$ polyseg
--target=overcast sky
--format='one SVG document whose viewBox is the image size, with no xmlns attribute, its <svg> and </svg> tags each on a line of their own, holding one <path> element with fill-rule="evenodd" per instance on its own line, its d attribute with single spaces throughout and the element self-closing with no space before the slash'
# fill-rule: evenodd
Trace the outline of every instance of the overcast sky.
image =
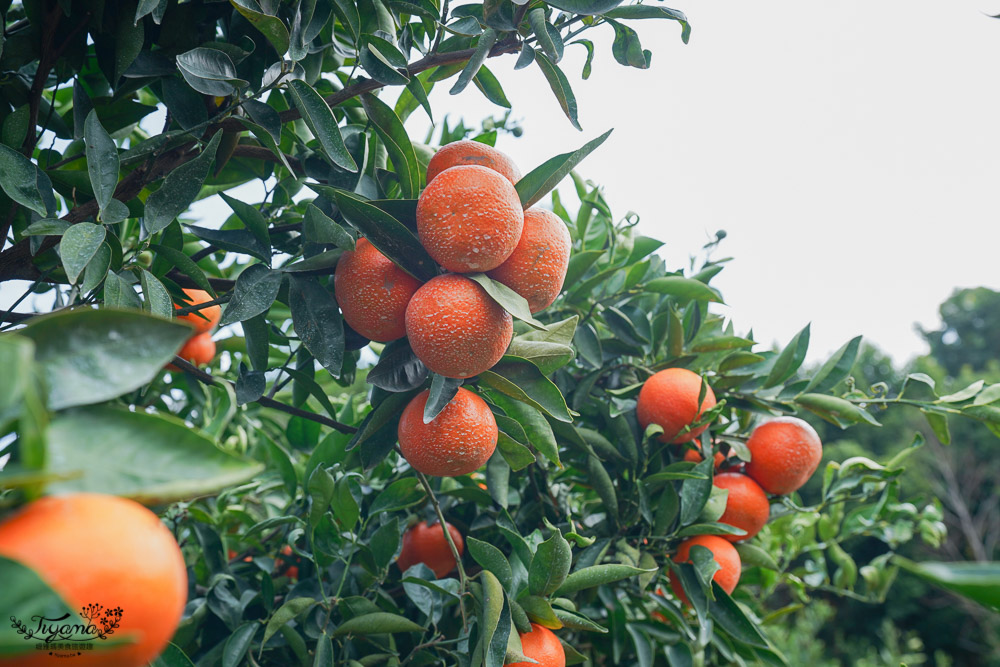
<svg viewBox="0 0 1000 667">
<path fill-rule="evenodd" d="M 820 359 L 860 332 L 901 362 L 926 350 L 913 325 L 937 326 L 937 307 L 958 285 L 1000 287 L 997 254 L 1000 244 L 996 193 L 1000 175 L 1000 21 L 984 15 L 1000 11 L 1000 2 L 901 0 L 814 2 L 779 0 L 769 2 L 672 0 L 694 26 L 689 45 L 682 44 L 676 22 L 631 22 L 653 54 L 651 70 L 626 69 L 612 60 L 608 38 L 601 41 L 590 80 L 580 80 L 585 49 L 569 46 L 562 65 L 578 97 L 583 134 L 569 126 L 537 68 L 513 72 L 513 55 L 490 61 L 525 129 L 522 138 L 502 137 L 497 147 L 509 152 L 526 172 L 550 156 L 575 148 L 613 126 L 616 132 L 578 171 L 602 185 L 617 216 L 632 210 L 641 215 L 640 232 L 666 241 L 663 256 L 678 269 L 719 228 L 729 233 L 720 255 L 736 258 L 716 279 L 739 331 L 752 327 L 759 342 L 783 344 L 808 322 L 812 322 L 811 359 Z M 448 97 L 448 81 L 430 98 L 436 114 L 464 115 L 472 121 L 499 110 L 471 88 L 459 97 Z M 410 123 L 411 129 L 426 127 L 426 116 L 419 110 Z M 583 35 L 610 38 L 611 27 L 599 27 Z"/>
</svg>

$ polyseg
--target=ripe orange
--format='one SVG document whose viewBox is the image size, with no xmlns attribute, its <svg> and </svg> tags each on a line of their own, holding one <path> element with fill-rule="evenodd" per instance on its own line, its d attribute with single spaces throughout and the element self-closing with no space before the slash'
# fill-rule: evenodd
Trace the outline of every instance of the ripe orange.
<svg viewBox="0 0 1000 667">
<path fill-rule="evenodd" d="M 1 660 L 0 664 L 28 667 L 36 665 L 69 664 L 80 666 L 131 667 L 145 665 L 162 651 L 178 626 L 187 598 L 187 574 L 183 556 L 173 536 L 154 513 L 136 502 L 110 495 L 82 493 L 69 495 L 44 497 L 29 504 L 0 524 L 0 554 L 31 567 L 78 612 L 85 606 L 100 605 L 104 608 L 91 621 L 101 629 L 105 611 L 121 609 L 120 624 L 109 639 L 134 637 L 137 641 L 108 651 L 84 651 L 82 655 L 63 660 L 45 651 L 32 651 L 27 655 Z M 88 640 L 98 647 L 105 641 L 91 635 Z M 31 619 L 20 619 L 31 626 Z"/>
<path fill-rule="evenodd" d="M 716 398 L 710 386 L 706 386 L 706 394 L 699 408 L 698 401 L 702 384 L 702 376 L 683 368 L 669 368 L 657 372 L 646 381 L 640 391 L 637 403 L 637 417 L 642 429 L 653 423 L 660 425 L 664 431 L 658 438 L 663 442 L 681 443 L 690 441 L 702 433 L 709 426 L 705 424 L 682 434 L 681 431 L 687 426 L 695 422 L 703 413 L 716 405 Z"/>
<path fill-rule="evenodd" d="M 176 355 L 198 366 L 210 363 L 214 359 L 216 352 L 216 345 L 212 338 L 210 333 L 206 332 L 193 336 L 188 340 Z"/>
<path fill-rule="evenodd" d="M 566 663 L 565 652 L 559 639 L 551 630 L 535 623 L 531 623 L 531 631 L 527 633 L 520 633 L 523 655 L 536 661 L 537 665 L 526 662 L 509 663 L 506 667 L 565 667 Z"/>
<path fill-rule="evenodd" d="M 419 239 L 433 259 L 447 270 L 461 273 L 489 271 L 502 264 L 514 251 L 522 234 L 524 215 L 518 194 L 509 181 L 498 173 L 484 166 L 455 166 L 442 172 L 428 185 L 418 199 L 416 217 Z"/>
<path fill-rule="evenodd" d="M 731 594 L 737 585 L 741 575 L 741 560 L 734 546 L 728 541 L 718 536 L 710 535 L 699 535 L 681 542 L 676 553 L 672 559 L 676 562 L 690 562 L 689 553 L 692 546 L 699 545 L 709 549 L 720 568 L 713 576 L 713 580 L 721 586 L 726 592 Z M 683 603 L 687 603 L 688 599 L 683 591 L 679 578 L 671 570 L 670 579 L 671 589 Z"/>
<path fill-rule="evenodd" d="M 433 372 L 452 378 L 469 378 L 489 369 L 500 360 L 511 341 L 513 334 L 512 316 L 490 297 L 481 286 L 466 277 L 454 274 L 445 274 L 433 278 L 418 289 L 406 309 L 405 325 L 411 348 L 419 359 Z"/>
<path fill-rule="evenodd" d="M 428 184 L 441 172 L 451 167 L 463 165 L 476 165 L 491 169 L 499 173 L 515 185 L 521 177 L 521 173 L 510 157 L 498 150 L 486 144 L 470 140 L 462 140 L 442 146 L 433 156 L 428 163 L 426 180 Z"/>
<path fill-rule="evenodd" d="M 469 390 L 460 387 L 453 400 L 429 423 L 424 424 L 423 415 L 425 406 L 429 397 L 429 390 L 425 390 L 412 399 L 402 413 L 397 432 L 400 448 L 404 457 L 415 470 L 431 476 L 457 476 L 469 473 L 483 466 L 494 452 L 498 439 L 498 428 L 494 415 L 483 399 Z"/>
<path fill-rule="evenodd" d="M 684 453 L 683 460 L 695 463 L 699 463 L 704 460 L 704 459 L 700 452 L 700 445 L 696 445 L 697 449 L 686 449 Z M 724 462 L 726 458 L 721 452 L 716 452 L 714 455 L 714 467 L 717 471 Z"/>
<path fill-rule="evenodd" d="M 779 417 L 756 427 L 747 443 L 752 459 L 747 465 L 746 471 L 766 492 L 783 495 L 793 492 L 805 484 L 817 468 L 822 458 L 822 444 L 816 431 L 805 421 L 792 417 Z"/>
<path fill-rule="evenodd" d="M 724 539 L 734 542 L 750 539 L 761 530 L 769 518 L 770 506 L 766 494 L 756 482 L 745 474 L 730 472 L 716 474 L 713 481 L 714 486 L 729 490 L 725 511 L 718 522 L 746 530 L 747 536 L 732 535 L 720 535 Z"/>
<path fill-rule="evenodd" d="M 289 565 L 281 558 L 275 558 L 275 571 L 294 580 L 298 579 L 299 570 L 297 566 L 293 564 Z M 280 553 L 288 558 L 290 562 L 294 563 L 298 560 L 294 555 L 290 545 L 286 545 L 281 548 Z"/>
<path fill-rule="evenodd" d="M 177 319 L 184 320 L 194 326 L 199 333 L 208 332 L 217 325 L 221 317 L 221 305 L 214 305 L 200 309 L 200 310 L 177 316 Z M 214 299 L 207 291 L 186 288 L 183 291 L 191 303 L 174 304 L 175 310 L 180 308 L 205 303 Z"/>
<path fill-rule="evenodd" d="M 443 578 L 456 567 L 456 562 L 439 522 L 431 526 L 426 522 L 421 522 L 414 525 L 405 532 L 402 538 L 402 548 L 396 563 L 402 573 L 417 563 L 423 563 L 433 571 L 438 578 Z M 464 553 L 464 540 L 460 532 L 450 524 L 446 525 L 460 555 Z"/>
<path fill-rule="evenodd" d="M 557 215 L 545 209 L 533 208 L 524 212 L 524 225 L 521 237 L 513 253 L 499 266 L 489 272 L 489 276 L 511 288 L 527 300 L 532 314 L 550 306 L 560 292 L 566 275 L 571 248 L 571 238 L 567 227 Z"/>
<path fill-rule="evenodd" d="M 335 295 L 344 317 L 348 324 L 361 335 L 378 342 L 388 342 L 402 337 L 406 334 L 404 320 L 407 305 L 421 283 L 401 269 L 378 250 L 366 238 L 359 238 L 355 250 L 344 252 L 338 261 L 334 277 Z"/>
</svg>

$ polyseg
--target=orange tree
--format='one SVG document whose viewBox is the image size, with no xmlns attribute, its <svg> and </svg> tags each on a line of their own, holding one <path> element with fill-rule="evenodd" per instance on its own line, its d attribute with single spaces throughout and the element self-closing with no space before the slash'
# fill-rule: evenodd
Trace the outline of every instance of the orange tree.
<svg viewBox="0 0 1000 667">
<path fill-rule="evenodd" d="M 433 113 L 427 93 L 441 81 L 456 95 L 473 85 L 500 107 L 510 106 L 487 62 L 518 53 L 515 68 L 539 66 L 568 120 L 577 126 L 575 97 L 558 61 L 570 43 L 597 51 L 581 32 L 612 31 L 612 57 L 623 65 L 647 68 L 651 59 L 629 22 L 657 18 L 678 21 L 685 41 L 690 27 L 678 10 L 609 0 L 491 1 L 456 6 L 427 0 L 302 0 L 295 2 L 54 1 L 3 3 L 0 163 L 0 284 L 26 288 L 1 317 L 0 484 L 5 522 L 18 521 L 40 496 L 85 492 L 126 497 L 157 509 L 183 552 L 188 580 L 186 609 L 158 665 L 467 665 L 516 663 L 671 664 L 785 662 L 767 638 L 766 626 L 821 592 L 879 603 L 901 567 L 997 607 L 993 566 L 917 564 L 894 557 L 895 548 L 916 538 L 936 545 L 943 531 L 936 501 L 903 502 L 897 478 L 919 438 L 890 461 L 855 458 L 826 466 L 815 498 L 796 492 L 819 460 L 810 436 L 772 442 L 750 436 L 767 419 L 807 411 L 840 426 L 877 427 L 880 410 L 904 405 L 921 410 L 944 441 L 949 418 L 972 418 L 1000 430 L 999 389 L 979 383 L 943 398 L 919 373 L 898 388 L 856 386 L 848 375 L 860 343 L 853 339 L 809 376 L 800 371 L 808 346 L 808 326 L 780 350 L 764 350 L 717 313 L 715 241 L 689 270 L 673 270 L 655 253 L 662 243 L 638 233 L 635 218 L 616 219 L 598 188 L 573 171 L 610 133 L 522 172 L 483 148 L 513 186 L 515 237 L 522 234 L 517 208 L 546 204 L 570 233 L 531 232 L 526 248 L 571 245 L 563 290 L 530 292 L 550 272 L 520 261 L 444 279 L 417 203 L 433 148 L 411 140 L 403 125 L 411 113 Z M 59 618 L 86 635 L 108 589 L 129 590 L 133 568 L 120 567 L 118 588 L 93 583 L 83 593 L 63 586 L 29 548 L 16 550 L 0 533 L 0 579 L 4 585 L 0 662 L 48 664 L 31 637 L 31 618 Z M 439 339 L 458 283 L 487 320 L 467 354 L 489 353 L 484 367 L 434 373 L 417 357 L 453 360 L 454 348 Z M 418 451 L 432 439 L 458 451 L 469 434 L 487 464 L 470 475 L 430 478 L 410 466 L 397 446 L 399 435 Z M 85 573 L 130 538 L 111 516 L 96 540 L 67 537 L 64 557 Z M 377 300 L 349 280 L 339 290 L 333 277 L 343 256 L 382 279 L 391 298 Z M 134 617 L 170 618 L 156 596 L 137 596 L 134 609 L 116 609 L 123 630 Z M 467 137 L 490 146 L 507 124 L 491 120 L 482 132 L 444 126 L 439 144 Z M 192 202 L 217 195 L 232 213 L 222 223 L 188 218 Z M 395 308 L 395 323 L 367 317 L 373 342 L 345 323 L 382 306 Z M 461 413 L 456 396 L 477 415 L 475 429 L 435 427 L 435 419 Z M 121 651 L 89 634 L 96 664 L 131 664 Z M 872 537 L 880 544 L 867 562 L 854 562 L 842 544 Z M 569 175 L 579 203 L 570 214 L 555 187 Z M 425 325 L 411 326 L 407 305 L 433 279 L 421 302 Z M 257 201 L 226 192 L 252 181 L 264 184 Z M 648 379 L 655 376 L 654 406 L 636 411 Z M 662 389 L 682 369 L 686 398 Z M 787 451 L 794 451 L 794 475 L 781 474 Z M 463 469 L 434 460 L 428 471 Z M 713 484 L 717 460 L 727 476 Z"/>
</svg>

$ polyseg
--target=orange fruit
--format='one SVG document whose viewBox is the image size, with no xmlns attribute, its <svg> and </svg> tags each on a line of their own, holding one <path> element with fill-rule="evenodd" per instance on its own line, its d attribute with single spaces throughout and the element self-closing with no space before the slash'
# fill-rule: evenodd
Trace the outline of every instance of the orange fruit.
<svg viewBox="0 0 1000 667">
<path fill-rule="evenodd" d="M 446 274 L 434 277 L 418 289 L 406 309 L 405 318 L 406 332 L 413 352 L 433 372 L 452 378 L 469 378 L 489 369 L 500 360 L 511 341 L 513 334 L 512 316 L 492 299 L 481 286 L 466 277 L 454 274 Z"/>
<path fill-rule="evenodd" d="M 734 542 L 750 539 L 762 529 L 769 517 L 770 505 L 766 494 L 756 482 L 745 474 L 733 472 L 726 472 L 715 475 L 713 482 L 714 486 L 729 490 L 725 510 L 718 522 L 746 530 L 747 536 L 732 535 L 720 535 L 724 539 Z"/>
<path fill-rule="evenodd" d="M 387 342 L 403 337 L 405 333 L 404 317 L 407 305 L 421 283 L 396 265 L 365 238 L 358 238 L 355 251 L 345 251 L 338 261 L 334 277 L 335 295 L 345 320 L 355 331 L 369 339 L 380 342 Z"/>
<path fill-rule="evenodd" d="M 793 417 L 779 417 L 756 427 L 747 443 L 752 458 L 745 470 L 766 492 L 782 495 L 793 492 L 805 484 L 817 468 L 822 458 L 822 444 L 817 433 L 806 421 Z"/>
<path fill-rule="evenodd" d="M 275 571 L 288 577 L 293 580 L 297 580 L 299 572 L 298 568 L 295 564 L 289 565 L 281 558 L 275 558 Z M 294 562 L 298 559 L 294 555 L 290 545 L 286 545 L 281 548 L 280 553 L 289 558 L 290 562 Z"/>
<path fill-rule="evenodd" d="M 471 140 L 460 140 L 441 147 L 428 162 L 426 180 L 428 184 L 441 172 L 451 167 L 463 165 L 476 165 L 494 170 L 503 176 L 514 185 L 521 179 L 521 173 L 510 157 L 498 150 L 486 144 Z"/>
<path fill-rule="evenodd" d="M 191 337 L 176 355 L 196 365 L 202 365 L 210 363 L 214 359 L 216 352 L 216 345 L 212 338 L 210 333 L 206 332 Z"/>
<path fill-rule="evenodd" d="M 404 457 L 415 470 L 431 476 L 457 476 L 469 473 L 483 466 L 494 452 L 498 439 L 498 428 L 494 415 L 483 399 L 469 390 L 460 387 L 454 398 L 430 423 L 424 423 L 423 416 L 425 406 L 429 397 L 429 390 L 425 390 L 413 398 L 402 412 L 397 432 L 400 449 Z"/>
<path fill-rule="evenodd" d="M 533 659 L 537 664 L 526 662 L 509 663 L 507 667 L 565 667 L 566 663 L 565 652 L 559 639 L 551 630 L 535 623 L 531 623 L 531 631 L 519 634 L 522 645 L 522 654 L 526 657 Z"/>
<path fill-rule="evenodd" d="M 698 535 L 681 542 L 676 553 L 673 557 L 674 562 L 690 562 L 689 553 L 692 546 L 699 545 L 709 549 L 712 553 L 714 559 L 720 567 L 713 576 L 713 581 L 719 584 L 726 592 L 731 594 L 737 585 L 741 574 L 741 560 L 738 553 L 732 543 L 716 535 Z M 682 588 L 679 578 L 671 570 L 670 577 L 671 589 L 683 603 L 687 604 L 688 600 Z"/>
<path fill-rule="evenodd" d="M 432 258 L 447 270 L 461 273 L 489 271 L 502 264 L 514 251 L 522 234 L 524 215 L 518 194 L 511 183 L 498 173 L 485 167 L 468 165 L 452 167 L 441 172 L 422 192 L 417 202 L 416 219 L 419 239 Z"/>
<path fill-rule="evenodd" d="M 704 460 L 704 459 L 700 452 L 700 446 L 696 444 L 697 449 L 686 449 L 684 453 L 683 460 L 695 463 L 699 463 Z M 716 452 L 714 456 L 714 467 L 717 471 L 724 462 L 726 458 L 721 452 Z"/>
<path fill-rule="evenodd" d="M 86 651 L 69 659 L 32 649 L 28 654 L 0 660 L 0 664 L 28 667 L 38 665 L 69 664 L 81 666 L 134 667 L 146 664 L 162 652 L 179 624 L 187 598 L 187 576 L 184 558 L 172 534 L 150 510 L 131 500 L 103 494 L 80 493 L 71 495 L 45 497 L 28 504 L 0 524 L 0 554 L 29 566 L 77 611 L 96 604 L 104 607 L 89 620 L 98 628 L 103 628 L 102 621 L 109 610 L 121 610 L 119 625 L 108 639 L 135 638 L 136 642 L 105 651 Z M 91 641 L 97 649 L 105 641 L 92 635 L 79 641 Z M 32 619 L 19 619 L 31 627 Z"/>
<path fill-rule="evenodd" d="M 561 290 L 567 271 L 571 248 L 571 238 L 567 227 L 557 215 L 545 209 L 533 208 L 525 211 L 523 231 L 514 252 L 499 266 L 488 273 L 490 277 L 508 286 L 527 300 L 532 314 L 550 306 Z"/>
<path fill-rule="evenodd" d="M 443 578 L 456 567 L 456 562 L 440 524 L 436 523 L 432 526 L 425 521 L 412 526 L 403 534 L 401 551 L 396 563 L 402 573 L 417 563 L 423 563 L 433 571 L 438 578 Z M 464 553 L 464 541 L 460 532 L 450 524 L 446 525 L 460 555 Z"/>
<path fill-rule="evenodd" d="M 705 431 L 707 423 L 685 433 L 681 434 L 684 428 L 698 420 L 703 413 L 716 405 L 716 398 L 710 386 L 706 387 L 705 396 L 699 408 L 698 401 L 702 385 L 702 377 L 688 369 L 680 368 L 667 368 L 656 373 L 646 380 L 640 391 L 637 403 L 637 418 L 643 430 L 650 424 L 658 424 L 664 429 L 659 438 L 662 442 L 670 442 L 681 443 L 691 441 Z"/>
<path fill-rule="evenodd" d="M 189 322 L 200 333 L 208 332 L 217 325 L 221 317 L 221 305 L 213 305 L 185 314 L 176 316 L 175 318 Z M 185 288 L 183 291 L 188 298 L 190 303 L 174 304 L 175 309 L 196 305 L 213 300 L 212 296 L 207 292 L 202 290 Z"/>
</svg>

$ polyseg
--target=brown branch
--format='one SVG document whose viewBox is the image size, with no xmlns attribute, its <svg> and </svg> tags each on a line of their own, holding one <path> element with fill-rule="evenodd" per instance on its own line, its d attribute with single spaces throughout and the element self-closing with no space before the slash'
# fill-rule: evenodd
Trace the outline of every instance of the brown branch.
<svg viewBox="0 0 1000 667">
<path fill-rule="evenodd" d="M 166 277 L 173 281 L 181 287 L 186 288 L 200 289 L 199 285 L 187 275 L 182 273 L 176 269 L 172 269 L 167 273 Z M 206 277 L 213 289 L 218 290 L 227 291 L 232 290 L 235 285 L 235 280 Z"/>
<path fill-rule="evenodd" d="M 264 407 L 268 407 L 291 415 L 296 416 L 328 426 L 342 433 L 352 434 L 357 432 L 356 428 L 339 422 L 322 415 L 288 405 L 266 397 L 262 397 L 254 401 Z M 172 364 L 183 371 L 190 374 L 198 381 L 208 385 L 218 385 L 225 382 L 235 387 L 234 383 L 216 378 L 179 357 L 175 357 Z"/>
</svg>

